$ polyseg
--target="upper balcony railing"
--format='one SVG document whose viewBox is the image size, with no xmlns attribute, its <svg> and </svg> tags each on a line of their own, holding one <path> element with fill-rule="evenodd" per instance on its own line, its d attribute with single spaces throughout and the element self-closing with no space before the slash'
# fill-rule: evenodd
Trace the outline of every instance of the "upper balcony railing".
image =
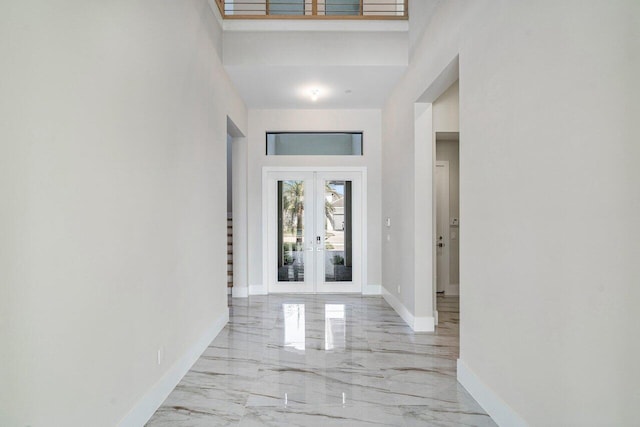
<svg viewBox="0 0 640 427">
<path fill-rule="evenodd" d="M 408 0 L 216 0 L 224 18 L 237 19 L 344 19 L 385 20 L 408 19 Z"/>
</svg>

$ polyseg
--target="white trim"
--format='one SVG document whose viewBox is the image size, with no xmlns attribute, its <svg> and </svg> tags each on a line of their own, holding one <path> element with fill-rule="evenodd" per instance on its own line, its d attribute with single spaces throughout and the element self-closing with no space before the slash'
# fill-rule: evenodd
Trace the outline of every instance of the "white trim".
<svg viewBox="0 0 640 427">
<path fill-rule="evenodd" d="M 400 316 L 409 326 L 413 327 L 414 317 L 404 305 L 393 295 L 384 287 L 382 287 L 382 296 L 389 304 Z"/>
<path fill-rule="evenodd" d="M 474 373 L 462 359 L 457 359 L 457 380 L 471 395 L 499 426 L 520 427 L 524 427 L 528 426 L 524 419 L 505 402 Z"/>
<path fill-rule="evenodd" d="M 412 329 L 415 332 L 431 332 L 435 331 L 435 321 L 434 317 L 416 317 L 393 295 L 384 287 L 382 287 L 382 296 L 389 304 Z"/>
<path fill-rule="evenodd" d="M 388 32 L 407 32 L 409 28 L 409 24 L 407 20 L 351 20 L 347 21 L 337 20 L 266 20 L 260 19 L 256 20 L 248 19 L 228 19 L 223 21 L 223 28 L 225 32 L 230 31 L 301 31 L 351 32 L 353 31 L 362 32 L 377 32 L 381 31 Z"/>
<path fill-rule="evenodd" d="M 414 103 L 414 164 L 415 168 L 414 185 L 421 191 L 414 191 L 413 222 L 413 264 L 415 283 L 413 294 L 408 296 L 415 302 L 414 312 L 422 315 L 433 316 L 436 309 L 436 282 L 435 278 L 436 254 L 434 242 L 435 230 L 435 210 L 433 201 L 434 189 L 434 171 L 432 165 L 435 158 L 435 145 L 433 141 L 433 106 L 428 103 Z"/>
<path fill-rule="evenodd" d="M 244 298 L 248 297 L 249 293 L 248 287 L 244 286 L 234 286 L 232 289 L 232 297 L 235 298 Z"/>
<path fill-rule="evenodd" d="M 365 284 L 367 285 L 363 285 L 362 294 L 363 295 L 382 295 L 382 286 L 378 284 Z"/>
<path fill-rule="evenodd" d="M 269 209 L 268 184 L 268 172 L 267 168 L 263 167 L 262 172 L 261 190 L 262 198 L 261 226 L 260 231 L 262 235 L 262 285 L 249 285 L 249 295 L 265 295 L 268 293 L 269 265 L 269 250 L 270 236 L 268 235 L 269 231 Z"/>
<path fill-rule="evenodd" d="M 286 166 L 263 166 L 263 177 L 266 173 L 273 172 L 360 172 L 366 175 L 367 167 L 351 166 L 335 166 L 331 167 L 317 166 L 284 167 Z"/>
<path fill-rule="evenodd" d="M 180 381 L 195 363 L 201 355 L 229 321 L 229 312 L 228 308 L 210 327 L 187 351 L 181 358 L 177 360 L 161 378 L 149 389 L 132 409 L 121 420 L 118 424 L 119 427 L 138 427 L 143 425 L 149 420 Z"/>
<path fill-rule="evenodd" d="M 249 290 L 248 294 L 251 295 L 266 295 L 268 294 L 265 286 L 263 285 L 249 285 Z"/>
<path fill-rule="evenodd" d="M 415 332 L 435 332 L 435 318 L 430 316 L 423 316 L 421 317 L 415 317 L 414 324 L 412 328 Z"/>
<path fill-rule="evenodd" d="M 361 180 L 360 187 L 361 197 L 360 204 L 361 216 L 360 220 L 361 226 L 360 236 L 361 246 L 361 253 L 360 258 L 362 266 L 360 279 L 362 284 L 361 293 L 364 294 L 364 289 L 368 284 L 368 182 L 367 167 L 360 168 Z"/>
</svg>

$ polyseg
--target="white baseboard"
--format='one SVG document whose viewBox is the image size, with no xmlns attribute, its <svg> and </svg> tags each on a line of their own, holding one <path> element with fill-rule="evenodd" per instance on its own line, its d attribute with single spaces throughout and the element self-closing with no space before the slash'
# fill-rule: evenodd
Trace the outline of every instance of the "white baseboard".
<svg viewBox="0 0 640 427">
<path fill-rule="evenodd" d="M 362 291 L 362 295 L 381 295 L 382 293 L 382 287 L 383 286 L 379 285 L 368 284 L 363 286 Z"/>
<path fill-rule="evenodd" d="M 201 337 L 198 341 L 194 343 L 184 355 L 172 365 L 168 371 L 163 375 L 159 381 L 148 390 L 140 400 L 118 424 L 119 427 L 139 427 L 144 425 L 149 420 L 180 381 L 224 327 L 229 322 L 229 313 L 227 309 L 210 327 Z"/>
<path fill-rule="evenodd" d="M 395 296 L 388 292 L 386 288 L 382 287 L 382 294 L 384 298 L 408 325 L 416 332 L 431 332 L 435 331 L 435 321 L 434 317 L 415 317 Z"/>
<path fill-rule="evenodd" d="M 459 284 L 447 284 L 445 287 L 445 296 L 458 296 L 459 294 Z"/>
<path fill-rule="evenodd" d="M 457 359 L 457 380 L 471 395 L 499 426 L 520 427 L 524 427 L 528 426 L 524 419 L 519 415 L 479 378 L 476 375 L 466 364 L 462 359 Z"/>
<path fill-rule="evenodd" d="M 382 291 L 382 296 L 389 304 L 400 316 L 407 324 L 413 328 L 414 317 L 404 305 L 393 295 L 385 288 L 383 286 Z"/>
<path fill-rule="evenodd" d="M 268 293 L 266 287 L 262 285 L 249 285 L 248 294 L 251 295 L 267 295 Z"/>
<path fill-rule="evenodd" d="M 412 329 L 416 332 L 431 332 L 435 331 L 435 317 L 422 316 L 424 317 L 415 317 L 414 322 Z"/>
<path fill-rule="evenodd" d="M 233 297 L 246 297 L 249 295 L 267 295 L 268 293 L 266 289 L 263 285 L 250 285 L 248 288 L 244 287 L 233 287 Z M 362 289 L 362 295 L 382 295 L 382 285 L 370 285 L 364 285 Z M 236 291 L 238 293 L 236 296 Z M 238 291 L 235 290 L 238 289 Z"/>
<path fill-rule="evenodd" d="M 232 297 L 235 298 L 244 298 L 248 297 L 249 293 L 248 287 L 244 286 L 234 286 L 232 289 Z"/>
</svg>

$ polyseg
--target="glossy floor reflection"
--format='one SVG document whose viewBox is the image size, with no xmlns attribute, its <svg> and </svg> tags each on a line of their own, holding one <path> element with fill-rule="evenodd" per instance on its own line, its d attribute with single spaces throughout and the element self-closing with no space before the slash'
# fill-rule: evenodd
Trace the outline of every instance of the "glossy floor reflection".
<svg viewBox="0 0 640 427">
<path fill-rule="evenodd" d="M 381 297 L 339 296 L 288 296 L 271 295 L 232 300 L 231 321 L 214 341 L 150 420 L 148 426 L 364 426 L 494 426 L 493 421 L 456 381 L 456 360 L 458 356 L 458 298 L 438 297 L 440 324 L 435 333 L 414 333 Z"/>
</svg>

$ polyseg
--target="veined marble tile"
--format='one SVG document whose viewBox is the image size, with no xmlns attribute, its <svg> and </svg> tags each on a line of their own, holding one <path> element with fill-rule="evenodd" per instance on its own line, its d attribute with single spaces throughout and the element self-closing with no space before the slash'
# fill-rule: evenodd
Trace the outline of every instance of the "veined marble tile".
<svg viewBox="0 0 640 427">
<path fill-rule="evenodd" d="M 304 350 L 270 348 L 265 351 L 262 361 L 263 367 L 303 368 L 324 369 L 363 369 L 374 366 L 378 369 L 377 360 L 374 353 L 368 348 L 339 351 L 334 349 L 328 351 L 314 348 L 308 348 Z"/>
<path fill-rule="evenodd" d="M 258 372 L 259 362 L 254 360 L 230 358 L 223 355 L 213 355 L 203 354 L 191 369 L 191 372 L 197 372 L 214 373 L 227 376 L 236 377 L 256 378 Z"/>
<path fill-rule="evenodd" d="M 493 421 L 456 381 L 456 360 L 458 356 L 459 315 L 457 298 L 438 297 L 440 323 L 434 333 L 414 333 L 382 298 L 351 295 L 271 295 L 232 300 L 229 323 L 210 345 L 150 420 L 149 426 L 303 426 L 494 426 Z"/>
<path fill-rule="evenodd" d="M 461 409 L 448 411 L 428 406 L 401 406 L 400 409 L 402 411 L 406 427 L 422 427 L 426 426 L 441 427 L 456 427 L 460 426 L 479 427 L 497 427 L 497 425 L 484 411 L 462 410 Z"/>
<path fill-rule="evenodd" d="M 450 410 L 455 408 L 476 411 L 482 411 L 475 401 L 471 397 L 457 382 L 454 377 L 426 375 L 414 375 L 411 379 L 407 375 L 393 379 L 388 379 L 387 383 L 392 393 L 396 394 L 397 398 L 401 405 L 420 406 L 430 406 L 432 409 L 437 408 L 440 410 Z"/>
<path fill-rule="evenodd" d="M 386 341 L 384 342 L 370 344 L 371 351 L 382 354 L 398 354 L 423 356 L 445 358 L 455 360 L 457 360 L 459 353 L 458 346 L 454 347 L 449 345 L 435 345 Z"/>
<path fill-rule="evenodd" d="M 327 370 L 320 370 L 315 368 L 299 369 L 275 368 L 259 371 L 259 380 L 248 399 L 247 406 L 274 406 L 281 407 L 306 405 L 343 406 L 393 406 L 397 405 L 394 394 L 390 390 L 384 377 L 377 371 L 331 369 Z"/>
<path fill-rule="evenodd" d="M 200 370 L 193 368 L 184 377 L 178 385 L 182 385 L 195 387 L 200 386 L 219 389 L 241 393 L 249 392 L 253 387 L 257 380 L 256 374 L 245 375 L 208 371 L 206 369 Z"/>
<path fill-rule="evenodd" d="M 404 420 L 399 408 L 390 406 L 382 407 L 362 407 L 320 406 L 310 405 L 305 407 L 283 408 L 269 408 L 249 407 L 240 424 L 241 427 L 268 426 L 309 427 L 317 426 L 330 427 L 338 426 L 343 427 L 404 426 Z"/>
<path fill-rule="evenodd" d="M 146 425 L 151 427 L 164 426 L 182 426 L 186 427 L 197 426 L 230 426 L 237 425 L 244 415 L 247 397 L 247 393 L 238 393 L 223 389 L 205 387 L 201 384 L 194 386 L 185 385 L 180 383 Z"/>
</svg>

